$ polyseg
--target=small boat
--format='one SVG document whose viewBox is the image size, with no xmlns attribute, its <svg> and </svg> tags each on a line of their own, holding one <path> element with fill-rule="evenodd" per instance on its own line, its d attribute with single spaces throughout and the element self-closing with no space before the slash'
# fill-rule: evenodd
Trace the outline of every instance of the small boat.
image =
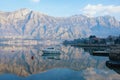
<svg viewBox="0 0 120 80">
<path fill-rule="evenodd" d="M 107 51 L 94 51 L 92 52 L 96 54 L 96 53 L 100 54 L 98 53 L 103 54 L 109 54 L 109 52 Z"/>
<path fill-rule="evenodd" d="M 108 66 L 110 68 L 120 68 L 120 61 L 113 61 L 109 60 L 111 61 L 106 61 L 106 66 Z"/>
<path fill-rule="evenodd" d="M 56 49 L 52 47 L 53 48 L 47 48 L 41 51 L 45 54 L 60 54 L 60 50 Z"/>
<path fill-rule="evenodd" d="M 106 61 L 106 65 L 108 68 L 113 70 L 119 74 L 120 74 L 120 61 L 113 61 L 109 60 L 111 61 Z"/>
<path fill-rule="evenodd" d="M 93 55 L 98 56 L 109 56 L 109 51 L 93 51 Z"/>
</svg>

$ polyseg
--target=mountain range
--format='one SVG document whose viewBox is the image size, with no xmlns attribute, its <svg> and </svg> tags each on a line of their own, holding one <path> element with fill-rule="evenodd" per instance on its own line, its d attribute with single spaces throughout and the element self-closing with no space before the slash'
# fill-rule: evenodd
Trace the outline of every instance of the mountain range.
<svg viewBox="0 0 120 80">
<path fill-rule="evenodd" d="M 55 17 L 49 16 L 45 14 L 35 11 L 34 11 L 27 9 L 24 9 L 26 8 L 11 12 L 6 12 L 0 11 L 0 36 L 7 36 L 20 37 L 20 36 L 25 38 L 40 39 L 69 39 L 82 38 L 87 37 L 91 35 L 102 36 L 102 37 L 110 35 L 119 35 L 120 33 L 120 21 L 111 16 L 107 15 L 108 16 L 91 17 L 89 17 L 82 15 L 75 15 L 68 17 Z"/>
</svg>

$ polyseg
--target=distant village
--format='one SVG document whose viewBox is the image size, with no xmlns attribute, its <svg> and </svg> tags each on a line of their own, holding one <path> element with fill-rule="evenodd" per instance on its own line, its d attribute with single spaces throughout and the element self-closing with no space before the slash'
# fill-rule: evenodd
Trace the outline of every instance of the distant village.
<svg viewBox="0 0 120 80">
<path fill-rule="evenodd" d="M 92 44 L 99 45 L 97 44 L 106 45 L 120 45 L 120 35 L 118 36 L 111 36 L 111 35 L 106 38 L 101 38 L 94 36 L 96 35 L 93 35 L 89 36 L 89 38 L 85 38 L 70 40 L 66 40 L 62 43 L 65 44 L 65 45 L 68 44 L 74 45 L 72 44 L 77 45 L 91 44 L 92 46 Z"/>
</svg>

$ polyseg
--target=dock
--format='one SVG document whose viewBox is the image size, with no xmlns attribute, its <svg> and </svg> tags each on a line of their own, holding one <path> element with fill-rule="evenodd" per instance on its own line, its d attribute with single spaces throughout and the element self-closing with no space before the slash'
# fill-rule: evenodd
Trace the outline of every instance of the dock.
<svg viewBox="0 0 120 80">
<path fill-rule="evenodd" d="M 110 47 L 108 45 L 104 44 L 71 44 L 71 46 L 84 47 Z"/>
</svg>

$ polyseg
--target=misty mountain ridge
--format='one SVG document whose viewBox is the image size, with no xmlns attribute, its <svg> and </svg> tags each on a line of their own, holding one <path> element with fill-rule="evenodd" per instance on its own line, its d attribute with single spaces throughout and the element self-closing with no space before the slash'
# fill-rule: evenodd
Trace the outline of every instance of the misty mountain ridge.
<svg viewBox="0 0 120 80">
<path fill-rule="evenodd" d="M 120 33 L 120 21 L 115 19 L 114 17 L 110 16 L 106 16 L 92 17 L 92 18 L 82 15 L 75 15 L 68 17 L 55 17 L 49 16 L 45 14 L 38 12 L 27 9 L 21 9 L 16 11 L 10 12 L 4 12 L 0 11 L 0 36 L 24 36 L 25 38 L 40 39 L 71 39 L 87 37 L 91 35 L 102 36 L 115 35 L 119 35 Z"/>
</svg>

